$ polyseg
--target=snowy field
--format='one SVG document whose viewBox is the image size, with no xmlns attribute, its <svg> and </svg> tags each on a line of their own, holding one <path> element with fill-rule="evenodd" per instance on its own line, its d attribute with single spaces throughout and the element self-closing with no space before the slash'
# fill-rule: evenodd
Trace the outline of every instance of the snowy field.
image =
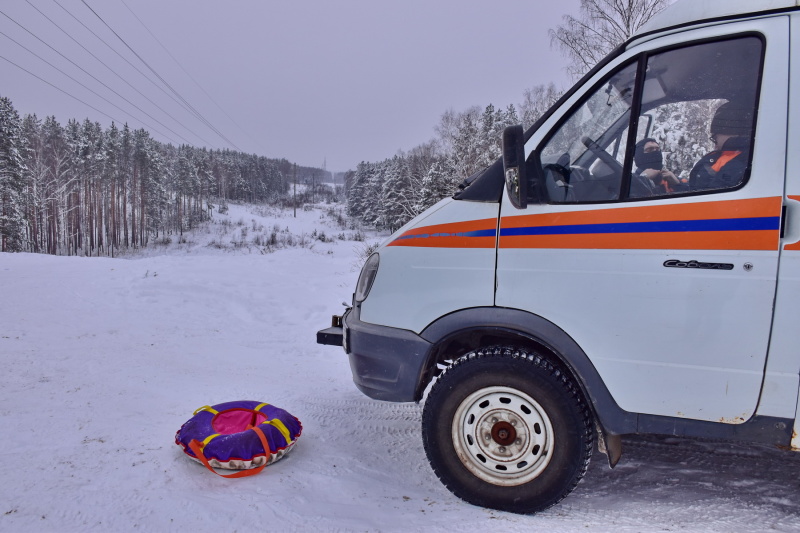
<svg viewBox="0 0 800 533">
<path fill-rule="evenodd" d="M 373 402 L 355 389 L 343 350 L 315 344 L 315 335 L 350 298 L 357 276 L 357 252 L 365 243 L 352 240 L 354 231 L 339 227 L 323 206 L 297 213 L 232 206 L 227 216 L 216 214 L 206 233 L 190 233 L 170 243 L 119 259 L 62 257 L 27 254 L 0 254 L 0 417 L 4 471 L 0 488 L 0 532 L 53 531 L 472 531 L 613 532 L 666 531 L 717 532 L 800 531 L 800 455 L 768 447 L 674 438 L 625 438 L 621 463 L 611 471 L 602 455 L 596 454 L 586 478 L 563 503 L 537 516 L 521 516 L 473 507 L 452 496 L 429 469 L 420 438 L 420 405 Z M 299 417 L 305 429 L 293 452 L 255 477 L 231 480 L 219 478 L 187 458 L 174 442 L 174 434 L 199 406 L 244 399 L 268 401 Z"/>
</svg>

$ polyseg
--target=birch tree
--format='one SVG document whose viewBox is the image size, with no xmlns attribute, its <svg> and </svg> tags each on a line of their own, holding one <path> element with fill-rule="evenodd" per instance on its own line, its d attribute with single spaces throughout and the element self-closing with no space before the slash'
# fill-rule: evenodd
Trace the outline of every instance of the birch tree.
<svg viewBox="0 0 800 533">
<path fill-rule="evenodd" d="M 560 50 L 569 60 L 567 71 L 574 80 L 579 79 L 611 51 L 632 36 L 636 31 L 656 14 L 670 4 L 674 0 L 581 0 L 579 17 L 568 15 L 563 16 L 564 23 L 549 31 L 552 46 Z"/>
<path fill-rule="evenodd" d="M 551 82 L 548 84 L 542 84 L 525 90 L 523 96 L 523 101 L 520 105 L 520 110 L 522 123 L 525 130 L 535 123 L 561 96 L 562 92 L 557 90 L 555 84 Z"/>
</svg>

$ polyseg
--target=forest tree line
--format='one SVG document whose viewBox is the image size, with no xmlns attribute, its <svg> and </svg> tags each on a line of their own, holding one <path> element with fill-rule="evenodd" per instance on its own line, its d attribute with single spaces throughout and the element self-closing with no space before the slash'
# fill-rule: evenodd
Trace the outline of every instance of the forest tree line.
<svg viewBox="0 0 800 533">
<path fill-rule="evenodd" d="M 526 91 L 519 113 L 513 104 L 503 109 L 490 104 L 483 108 L 475 106 L 461 112 L 448 111 L 443 114 L 436 128 L 436 138 L 407 152 L 400 152 L 390 159 L 378 162 L 363 162 L 347 177 L 347 208 L 348 216 L 367 225 L 395 231 L 412 218 L 440 200 L 455 193 L 465 179 L 489 165 L 501 156 L 502 131 L 508 126 L 522 123 L 528 127 L 561 96 L 554 85 L 550 84 Z"/>
<path fill-rule="evenodd" d="M 123 249 L 143 247 L 154 241 L 163 242 L 209 218 L 215 208 L 224 210 L 228 200 L 261 203 L 285 202 L 296 171 L 288 161 L 226 150 L 212 150 L 158 143 L 143 129 L 132 130 L 126 125 L 104 129 L 97 122 L 69 120 L 64 127 L 52 116 L 41 120 L 35 115 L 20 117 L 9 99 L 0 97 L 0 251 L 23 251 L 64 255 L 114 255 Z M 298 167 L 298 181 L 321 181 L 321 169 Z"/>
</svg>

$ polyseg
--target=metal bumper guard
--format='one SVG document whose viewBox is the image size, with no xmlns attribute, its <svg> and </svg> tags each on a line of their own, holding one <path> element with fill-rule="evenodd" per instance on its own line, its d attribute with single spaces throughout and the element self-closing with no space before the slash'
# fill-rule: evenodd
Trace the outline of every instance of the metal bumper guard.
<svg viewBox="0 0 800 533">
<path fill-rule="evenodd" d="M 356 307 L 347 311 L 343 317 L 334 316 L 332 326 L 317 332 L 317 344 L 344 346 L 349 359 L 355 385 L 362 392 L 371 398 L 385 401 L 404 402 L 418 401 L 422 391 L 420 386 L 431 346 L 432 345 L 411 331 L 370 324 L 359 320 L 360 310 Z"/>
<path fill-rule="evenodd" d="M 337 315 L 333 315 L 331 327 L 321 330 L 317 332 L 317 344 L 339 346 L 343 346 L 344 333 L 342 316 Z"/>
</svg>

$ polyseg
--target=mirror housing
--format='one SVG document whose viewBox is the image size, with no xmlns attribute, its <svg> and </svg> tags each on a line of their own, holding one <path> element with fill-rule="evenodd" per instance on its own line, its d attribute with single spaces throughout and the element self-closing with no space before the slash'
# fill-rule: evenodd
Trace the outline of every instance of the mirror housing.
<svg viewBox="0 0 800 533">
<path fill-rule="evenodd" d="M 506 187 L 511 203 L 518 209 L 523 209 L 527 206 L 528 188 L 528 180 L 526 166 L 524 144 L 524 132 L 521 125 L 505 127 L 502 135 L 503 157 L 503 165 Z"/>
</svg>

